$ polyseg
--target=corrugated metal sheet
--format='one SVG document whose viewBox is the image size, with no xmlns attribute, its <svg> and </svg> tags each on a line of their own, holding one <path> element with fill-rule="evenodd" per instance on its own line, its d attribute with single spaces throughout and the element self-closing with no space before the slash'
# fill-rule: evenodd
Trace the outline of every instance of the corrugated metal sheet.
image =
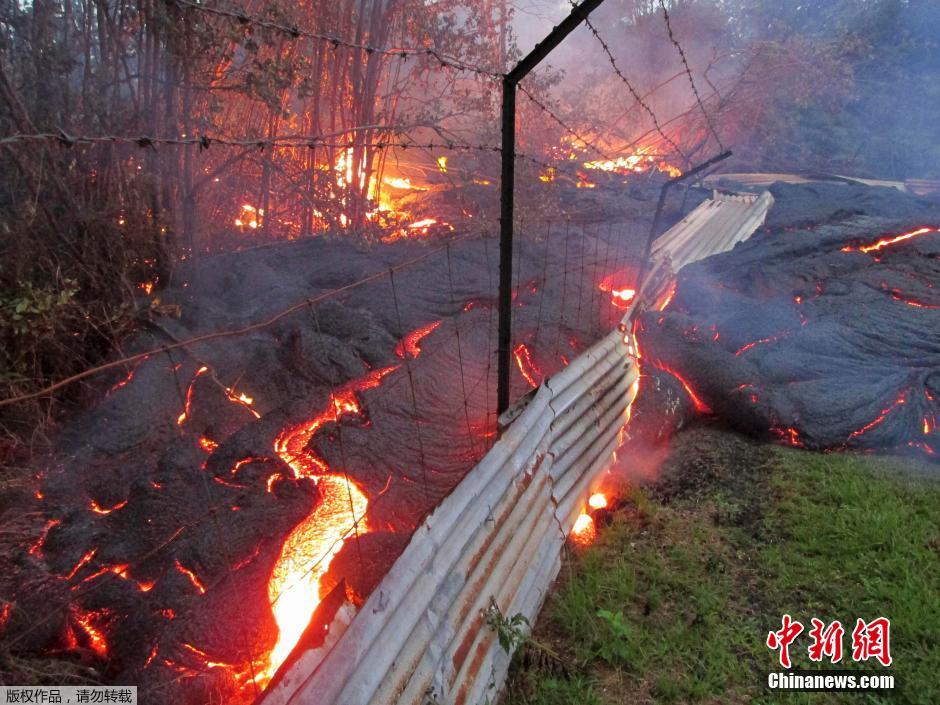
<svg viewBox="0 0 940 705">
<path fill-rule="evenodd" d="M 510 661 L 486 623 L 485 612 L 494 603 L 503 615 L 521 614 L 534 619 L 560 566 L 561 547 L 620 441 L 637 388 L 638 370 L 631 341 L 620 327 L 596 343 L 560 373 L 544 382 L 494 447 L 415 532 L 411 542 L 349 625 L 333 624 L 328 645 L 302 655 L 262 699 L 263 705 L 375 705 L 439 703 L 466 705 L 494 701 Z M 657 276 L 667 276 L 672 267 L 727 248 L 749 235 L 761 223 L 772 198 L 716 196 L 657 241 Z"/>
</svg>

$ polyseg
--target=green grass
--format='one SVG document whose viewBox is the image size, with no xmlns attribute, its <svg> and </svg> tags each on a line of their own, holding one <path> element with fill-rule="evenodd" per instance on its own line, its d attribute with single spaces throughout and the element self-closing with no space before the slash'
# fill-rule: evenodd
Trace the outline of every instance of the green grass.
<svg viewBox="0 0 940 705">
<path fill-rule="evenodd" d="M 570 665 L 571 679 L 542 674 L 537 667 L 518 665 L 510 677 L 510 705 L 546 705 L 558 703 L 913 703 L 931 705 L 940 702 L 940 483 L 923 474 L 924 464 L 854 455 L 826 455 L 769 447 L 760 463 L 709 474 L 663 500 L 635 490 L 592 546 L 569 559 L 536 627 L 535 640 L 551 646 Z M 790 651 L 796 668 L 819 669 L 806 656 L 810 618 L 839 619 L 846 629 L 842 668 L 885 672 L 874 660 L 865 666 L 851 661 L 851 633 L 857 617 L 891 619 L 891 669 L 899 688 L 892 693 L 776 693 L 763 688 L 767 671 L 780 669 L 775 655 L 763 642 L 787 611 L 807 628 Z"/>
</svg>

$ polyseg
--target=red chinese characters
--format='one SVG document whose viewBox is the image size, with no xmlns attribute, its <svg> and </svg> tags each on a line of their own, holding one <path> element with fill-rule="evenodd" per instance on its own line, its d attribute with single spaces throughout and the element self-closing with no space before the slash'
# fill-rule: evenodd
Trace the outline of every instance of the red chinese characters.
<svg viewBox="0 0 940 705">
<path fill-rule="evenodd" d="M 862 618 L 858 619 L 852 634 L 852 658 L 856 661 L 866 661 L 871 658 L 877 659 L 883 666 L 887 667 L 891 665 L 892 661 L 890 654 L 890 621 L 886 618 L 880 617 L 866 623 Z"/>
<path fill-rule="evenodd" d="M 804 630 L 803 626 L 800 622 L 792 620 L 790 614 L 784 614 L 782 618 L 782 628 L 778 631 L 773 631 L 769 632 L 766 641 L 768 648 L 780 651 L 779 656 L 779 660 L 782 667 L 790 669 L 791 663 L 789 653 L 789 647 Z"/>
<path fill-rule="evenodd" d="M 809 632 L 812 642 L 808 650 L 810 661 L 821 662 L 824 657 L 828 657 L 831 663 L 837 663 L 842 660 L 843 652 L 842 642 L 845 631 L 841 623 L 837 620 L 826 626 L 824 622 L 814 617 L 811 621 L 813 627 Z"/>
</svg>

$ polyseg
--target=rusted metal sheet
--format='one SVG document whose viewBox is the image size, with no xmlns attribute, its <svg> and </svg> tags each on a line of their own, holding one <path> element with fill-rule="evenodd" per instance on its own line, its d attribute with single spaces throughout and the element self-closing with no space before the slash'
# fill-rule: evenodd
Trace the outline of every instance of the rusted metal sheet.
<svg viewBox="0 0 940 705">
<path fill-rule="evenodd" d="M 629 310 L 621 325 L 571 362 L 563 371 L 543 383 L 491 450 L 422 524 L 382 582 L 352 619 L 333 623 L 327 646 L 301 655 L 261 701 L 262 705 L 423 705 L 427 703 L 470 705 L 494 701 L 509 666 L 509 655 L 500 648 L 485 615 L 492 605 L 504 616 L 521 614 L 533 621 L 560 567 L 561 546 L 621 442 L 637 387 L 638 367 L 630 336 L 624 333 L 635 307 Z M 746 198 L 718 196 L 656 241 L 654 273 L 660 282 L 669 281 L 676 269 L 697 258 L 728 249 L 754 232 L 773 200 L 765 194 Z"/>
</svg>

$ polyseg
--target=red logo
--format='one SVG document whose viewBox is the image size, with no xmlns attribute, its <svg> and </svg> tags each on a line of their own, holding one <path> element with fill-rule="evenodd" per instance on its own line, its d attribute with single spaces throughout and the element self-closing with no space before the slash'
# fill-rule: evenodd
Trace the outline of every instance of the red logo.
<svg viewBox="0 0 940 705">
<path fill-rule="evenodd" d="M 780 651 L 779 658 L 781 666 L 788 669 L 791 667 L 791 663 L 789 653 L 789 647 L 804 630 L 803 625 L 799 622 L 793 622 L 789 614 L 784 614 L 782 620 L 782 627 L 779 631 L 773 632 L 769 632 L 767 638 L 767 646 L 771 649 Z"/>
<path fill-rule="evenodd" d="M 890 666 L 892 662 L 890 654 L 890 621 L 886 618 L 880 617 L 867 623 L 859 617 L 852 635 L 852 658 L 856 661 L 866 661 L 871 658 L 875 658 L 885 667 Z"/>
<path fill-rule="evenodd" d="M 842 642 L 845 631 L 838 619 L 827 626 L 823 621 L 813 617 L 811 621 L 813 628 L 808 632 L 813 641 L 808 650 L 810 660 L 816 662 L 822 661 L 824 657 L 828 657 L 833 664 L 841 661 L 843 654 Z"/>
<path fill-rule="evenodd" d="M 890 653 L 890 619 L 883 617 L 879 617 L 869 622 L 859 618 L 852 633 L 852 649 L 851 656 L 854 662 L 863 662 L 873 658 L 877 660 L 886 668 L 893 662 Z M 812 627 L 808 632 L 811 642 L 808 648 L 809 659 L 814 662 L 820 662 L 827 658 L 834 664 L 840 662 L 843 657 L 843 640 L 846 632 L 840 621 L 836 620 L 829 624 L 813 616 L 811 620 Z M 793 620 L 789 614 L 783 614 L 781 630 L 768 632 L 766 643 L 768 648 L 779 651 L 779 662 L 783 668 L 791 668 L 789 648 L 804 631 L 804 627 L 801 622 Z"/>
</svg>

